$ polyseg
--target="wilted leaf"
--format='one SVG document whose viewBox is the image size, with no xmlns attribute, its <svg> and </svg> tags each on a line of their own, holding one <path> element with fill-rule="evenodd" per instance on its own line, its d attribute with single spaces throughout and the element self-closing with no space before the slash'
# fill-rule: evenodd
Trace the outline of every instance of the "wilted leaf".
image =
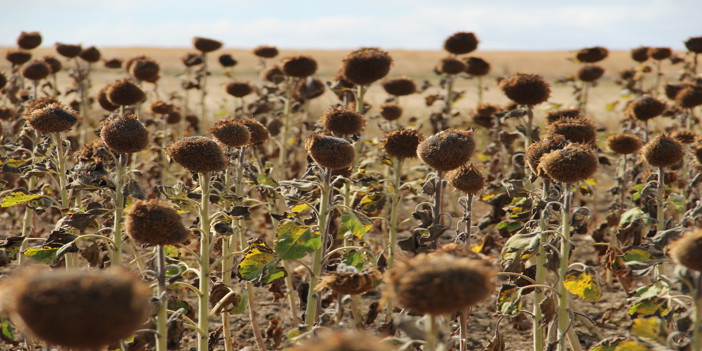
<svg viewBox="0 0 702 351">
<path fill-rule="evenodd" d="M 650 220 L 649 216 L 639 207 L 635 207 L 626 211 L 626 212 L 622 213 L 620 220 L 619 227 L 623 228 L 637 220 L 643 220 L 645 224 L 649 224 Z"/>
<path fill-rule="evenodd" d="M 501 288 L 498 297 L 497 303 L 497 307 L 498 313 L 502 314 L 511 315 L 516 315 L 520 313 L 522 304 L 521 295 L 519 292 L 519 288 L 515 285 L 509 284 L 504 284 Z"/>
<path fill-rule="evenodd" d="M 348 266 L 352 266 L 359 270 L 359 271 L 363 270 L 364 266 L 363 252 L 356 250 L 352 250 L 343 255 L 342 262 Z"/>
<path fill-rule="evenodd" d="M 313 231 L 311 226 L 300 225 L 293 221 L 284 221 L 277 227 L 277 235 L 275 243 L 275 249 L 282 260 L 292 260 L 299 259 L 305 256 L 309 253 L 321 248 L 322 243 L 319 231 Z"/>
<path fill-rule="evenodd" d="M 564 283 L 565 288 L 571 293 L 589 302 L 596 302 L 602 297 L 602 291 L 597 280 L 597 278 L 592 271 L 588 270 L 583 271 L 571 270 L 566 273 Z"/>
<path fill-rule="evenodd" d="M 367 195 L 363 197 L 356 208 L 360 212 L 368 216 L 371 216 L 378 212 L 382 210 L 384 206 L 386 201 L 386 197 L 384 193 L 380 192 L 375 192 Z"/>
<path fill-rule="evenodd" d="M 341 225 L 338 231 L 338 236 L 342 238 L 349 234 L 353 235 L 357 240 L 362 240 L 365 234 L 371 229 L 373 225 L 373 221 L 369 219 L 366 215 L 356 211 L 352 211 L 342 214 L 341 219 Z"/>
<path fill-rule="evenodd" d="M 654 350 L 650 348 L 635 341 L 625 341 L 618 345 L 614 350 L 615 351 L 651 351 Z"/>
<path fill-rule="evenodd" d="M 665 257 L 663 253 L 658 251 L 651 247 L 643 246 L 638 246 L 628 250 L 621 256 L 624 263 L 632 269 L 635 270 L 639 270 L 647 268 L 662 261 Z"/>
<path fill-rule="evenodd" d="M 484 348 L 484 351 L 504 351 L 505 349 L 505 343 L 504 339 L 499 331 L 497 331 L 494 336 L 491 340 L 489 344 Z"/>
<path fill-rule="evenodd" d="M 285 276 L 285 271 L 276 266 L 280 259 L 272 249 L 260 238 L 250 243 L 246 251 L 245 257 L 241 261 L 238 266 L 238 274 L 239 278 L 249 281 L 257 285 L 264 285 Z"/>
</svg>

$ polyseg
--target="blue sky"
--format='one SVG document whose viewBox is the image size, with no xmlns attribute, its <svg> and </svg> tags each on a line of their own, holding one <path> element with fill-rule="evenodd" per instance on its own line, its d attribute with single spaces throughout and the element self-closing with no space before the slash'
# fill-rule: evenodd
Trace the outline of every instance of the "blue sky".
<svg viewBox="0 0 702 351">
<path fill-rule="evenodd" d="M 193 36 L 205 36 L 223 41 L 226 47 L 248 48 L 263 44 L 300 49 L 346 49 L 364 46 L 376 46 L 388 49 L 439 49 L 447 36 L 457 31 L 473 31 L 481 41 L 480 50 L 543 50 L 576 49 L 588 46 L 602 45 L 612 49 L 626 49 L 640 45 L 682 47 L 682 41 L 691 36 L 702 36 L 702 0 L 481 0 L 437 0 L 431 1 L 409 0 L 316 0 L 312 1 L 272 0 L 209 0 L 15 0 L 3 4 L 3 19 L 0 23 L 0 45 L 12 45 L 20 31 L 41 31 L 45 45 L 61 42 L 101 46 L 142 46 L 189 47 Z"/>
</svg>

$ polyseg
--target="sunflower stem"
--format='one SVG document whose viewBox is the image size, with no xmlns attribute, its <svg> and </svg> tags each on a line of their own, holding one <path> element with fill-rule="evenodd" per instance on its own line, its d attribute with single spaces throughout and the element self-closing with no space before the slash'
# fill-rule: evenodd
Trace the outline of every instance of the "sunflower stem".
<svg viewBox="0 0 702 351">
<path fill-rule="evenodd" d="M 318 225 L 322 242 L 322 246 L 314 252 L 312 271 L 310 277 L 307 302 L 305 317 L 305 324 L 310 327 L 315 324 L 318 316 L 318 307 L 319 297 L 315 287 L 321 274 L 322 266 L 323 252 L 325 248 L 329 213 L 330 189 L 330 180 L 331 170 L 326 168 L 322 168 L 321 196 L 319 214 Z"/>
<path fill-rule="evenodd" d="M 168 333 L 167 322 L 168 318 L 167 313 L 168 301 L 166 281 L 165 260 L 163 245 L 157 245 L 157 272 L 158 276 L 157 297 L 159 304 L 157 319 L 156 350 L 159 351 L 167 351 L 167 331 Z"/>
<path fill-rule="evenodd" d="M 126 172 L 126 168 L 125 166 L 126 162 L 125 155 L 120 153 L 116 160 L 116 176 L 114 180 L 115 186 L 115 204 L 114 221 L 112 235 L 112 240 L 114 241 L 115 245 L 111 259 L 112 264 L 117 265 L 122 265 L 122 247 L 123 241 L 122 222 L 124 211 L 124 195 L 122 191 L 123 184 Z"/>
<path fill-rule="evenodd" d="M 565 277 L 569 266 L 570 248 L 570 240 L 571 228 L 570 217 L 572 197 L 572 193 L 569 184 L 563 184 L 565 193 L 563 199 L 561 223 L 562 235 L 561 239 L 560 258 L 559 276 L 558 285 L 559 302 L 557 318 L 559 340 L 558 351 L 566 351 L 567 334 L 570 324 L 568 301 L 569 293 L 565 286 Z M 572 340 L 573 343 L 578 342 Z"/>
<path fill-rule="evenodd" d="M 656 227 L 658 233 L 662 232 L 665 228 L 664 213 L 665 206 L 664 202 L 665 192 L 665 186 L 664 171 L 663 167 L 658 167 L 657 174 L 658 181 L 657 183 L 657 187 L 656 202 L 657 206 Z"/>
<path fill-rule="evenodd" d="M 425 346 L 423 351 L 434 351 L 437 349 L 438 341 L 438 324 L 436 319 L 437 317 L 431 314 L 428 315 L 429 319 L 426 328 L 426 337 Z"/>
<path fill-rule="evenodd" d="M 209 312 L 210 274 L 209 270 L 210 264 L 210 243 L 211 239 L 209 210 L 210 182 L 209 173 L 198 173 L 201 191 L 201 203 L 199 211 L 200 227 L 200 251 L 199 274 L 199 291 L 200 293 L 198 301 L 198 327 L 205 334 L 197 333 L 198 351 L 208 351 Z"/>
</svg>

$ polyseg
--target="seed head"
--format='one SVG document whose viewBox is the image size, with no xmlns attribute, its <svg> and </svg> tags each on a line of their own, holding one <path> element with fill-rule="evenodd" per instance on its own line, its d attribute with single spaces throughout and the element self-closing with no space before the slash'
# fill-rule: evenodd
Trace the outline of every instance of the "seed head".
<svg viewBox="0 0 702 351">
<path fill-rule="evenodd" d="M 521 105 L 533 106 L 546 101 L 550 95 L 550 86 L 541 76 L 534 74 L 517 73 L 502 80 L 500 84 L 500 88 L 509 99 Z"/>
<path fill-rule="evenodd" d="M 218 50 L 223 46 L 222 42 L 212 39 L 199 37 L 195 37 L 193 40 L 193 44 L 196 49 L 203 53 L 206 53 Z"/>
<path fill-rule="evenodd" d="M 4 120 L 5 121 L 13 119 L 17 116 L 17 113 L 15 109 L 11 107 L 7 106 L 0 106 L 0 120 Z"/>
<path fill-rule="evenodd" d="M 399 305 L 414 313 L 437 315 L 446 314 L 463 311 L 488 297 L 494 290 L 492 279 L 494 273 L 480 260 L 473 260 L 466 258 L 461 258 L 446 254 L 435 254 L 431 255 L 421 254 L 405 262 L 399 262 L 396 268 L 390 272 L 388 279 L 388 287 L 390 294 L 394 295 Z"/>
<path fill-rule="evenodd" d="M 43 61 L 35 60 L 30 63 L 24 66 L 22 70 L 22 75 L 27 79 L 34 81 L 38 81 L 43 79 L 47 77 L 51 74 L 51 67 Z"/>
<path fill-rule="evenodd" d="M 80 54 L 82 50 L 82 46 L 79 44 L 72 44 L 56 43 L 56 49 L 58 54 L 67 58 L 72 58 L 76 57 Z"/>
<path fill-rule="evenodd" d="M 211 127 L 210 132 L 215 138 L 223 144 L 232 147 L 239 147 L 247 145 L 250 141 L 252 135 L 246 125 L 236 120 L 221 120 Z"/>
<path fill-rule="evenodd" d="M 654 167 L 668 167 L 676 164 L 683 159 L 683 148 L 681 143 L 674 139 L 664 134 L 657 137 L 645 144 L 642 150 L 642 156 L 647 163 Z"/>
<path fill-rule="evenodd" d="M 377 48 L 362 48 L 352 52 L 343 59 L 342 70 L 344 77 L 349 81 L 358 85 L 369 85 L 378 80 L 382 79 L 388 74 L 393 61 L 391 56 L 388 53 Z"/>
<path fill-rule="evenodd" d="M 90 63 L 94 63 L 99 61 L 101 58 L 101 54 L 99 50 L 95 47 L 93 46 L 89 46 L 91 47 L 85 48 L 80 52 L 79 57 L 85 61 Z"/>
<path fill-rule="evenodd" d="M 488 74 L 490 70 L 490 64 L 482 58 L 474 57 L 470 57 L 465 61 L 466 67 L 465 72 L 473 76 L 484 76 Z"/>
<path fill-rule="evenodd" d="M 324 126 L 325 130 L 330 131 L 335 134 L 344 136 L 347 135 L 353 135 L 360 134 L 365 126 L 365 121 L 362 115 L 354 110 L 341 106 L 334 106 L 324 112 L 320 122 Z"/>
<path fill-rule="evenodd" d="M 549 134 L 547 137 L 531 144 L 528 148 L 525 154 L 527 165 L 529 166 L 533 173 L 547 179 L 551 179 L 543 171 L 540 167 L 541 159 L 543 156 L 553 151 L 565 148 L 568 144 L 567 140 L 562 135 L 554 134 Z"/>
<path fill-rule="evenodd" d="M 469 53 L 473 51 L 477 48 L 479 41 L 475 35 L 471 32 L 457 32 L 446 39 L 444 43 L 443 48 L 450 53 L 457 55 L 465 54 Z"/>
<path fill-rule="evenodd" d="M 253 53 L 257 56 L 263 58 L 272 58 L 276 57 L 279 53 L 277 47 L 273 46 L 262 45 L 253 49 Z"/>
<path fill-rule="evenodd" d="M 249 82 L 241 81 L 234 81 L 227 84 L 226 88 L 226 92 L 230 95 L 241 98 L 253 92 L 253 89 Z"/>
<path fill-rule="evenodd" d="M 135 105 L 145 100 L 146 96 L 142 89 L 131 81 L 126 79 L 119 80 L 109 86 L 106 92 L 108 99 L 115 105 L 125 106 L 130 105 Z"/>
<path fill-rule="evenodd" d="M 702 104 L 702 85 L 698 84 L 693 84 L 695 85 L 690 85 L 680 90 L 675 97 L 676 101 L 681 107 L 691 109 L 696 107 Z"/>
<path fill-rule="evenodd" d="M 651 48 L 649 53 L 650 57 L 654 59 L 655 60 L 663 60 L 670 57 L 672 55 L 672 51 L 670 48 L 666 47 L 659 47 L 655 48 Z"/>
<path fill-rule="evenodd" d="M 579 50 L 576 54 L 576 59 L 581 62 L 586 63 L 593 63 L 598 62 L 604 59 L 608 56 L 608 51 L 605 47 L 595 46 L 597 47 L 586 48 Z"/>
<path fill-rule="evenodd" d="M 6 54 L 6 59 L 11 63 L 14 65 L 22 65 L 30 60 L 32 57 L 31 53 L 27 51 L 19 50 L 9 50 Z"/>
<path fill-rule="evenodd" d="M 332 170 L 339 169 L 344 169 L 353 165 L 355 154 L 354 148 L 351 143 L 344 139 L 328 136 L 324 136 L 316 134 L 312 134 L 305 140 L 305 148 L 314 161 L 320 166 L 328 168 Z"/>
<path fill-rule="evenodd" d="M 322 277 L 320 282 L 315 289 L 319 290 L 328 288 L 341 295 L 357 295 L 365 293 L 371 290 L 375 287 L 377 281 L 381 280 L 382 275 L 379 271 L 375 269 L 371 271 L 357 272 L 349 273 L 351 272 L 333 272 L 328 275 Z"/>
<path fill-rule="evenodd" d="M 63 106 L 59 101 L 52 97 L 42 97 L 32 100 L 30 100 L 25 107 L 24 112 L 25 116 L 29 114 L 36 110 L 41 109 L 51 104 L 57 104 Z"/>
<path fill-rule="evenodd" d="M 698 228 L 691 231 L 687 232 L 679 239 L 670 244 L 670 257 L 677 263 L 695 271 L 702 271 L 702 260 L 698 259 L 702 256 L 702 230 Z"/>
<path fill-rule="evenodd" d="M 69 130 L 72 127 L 77 123 L 78 119 L 74 111 L 65 110 L 61 104 L 53 103 L 41 108 L 37 109 L 26 115 L 25 118 L 30 125 L 36 130 L 40 132 L 50 132 L 57 133 Z"/>
<path fill-rule="evenodd" d="M 125 221 L 126 232 L 138 243 L 153 245 L 173 245 L 181 243 L 187 239 L 190 233 L 183 224 L 181 218 L 173 207 L 168 203 L 155 200 L 148 201 L 143 201 L 139 200 L 132 205 L 126 214 Z"/>
<path fill-rule="evenodd" d="M 23 30 L 17 39 L 17 45 L 22 49 L 27 50 L 31 50 L 41 45 L 42 41 L 42 35 L 38 32 L 24 32 Z"/>
<path fill-rule="evenodd" d="M 324 82 L 317 78 L 308 77 L 307 79 L 303 79 L 299 80 L 295 88 L 295 99 L 302 101 L 314 99 L 323 95 L 326 90 L 326 86 Z"/>
<path fill-rule="evenodd" d="M 420 143 L 417 149 L 417 153 L 420 159 L 425 163 L 438 171 L 445 172 L 459 167 L 467 162 L 470 158 L 475 150 L 475 143 L 472 131 L 462 131 L 454 129 L 448 129 L 432 136 Z"/>
<path fill-rule="evenodd" d="M 416 86 L 414 82 L 411 78 L 407 77 L 402 77 L 400 78 L 388 79 L 383 82 L 382 85 L 384 89 L 388 94 L 396 96 L 404 96 L 414 94 L 417 90 Z"/>
<path fill-rule="evenodd" d="M 643 62 L 647 61 L 649 58 L 649 53 L 650 49 L 649 47 L 641 46 L 643 47 L 638 47 L 631 50 L 631 56 L 634 61 L 642 63 Z"/>
<path fill-rule="evenodd" d="M 556 121 L 548 126 L 548 130 L 549 134 L 559 134 L 564 136 L 566 140 L 574 143 L 591 144 L 595 142 L 596 134 L 594 123 L 590 120 L 579 118 L 564 118 Z"/>
<path fill-rule="evenodd" d="M 452 57 L 446 57 L 441 60 L 435 69 L 440 73 L 451 75 L 459 74 L 464 72 L 466 70 L 466 66 L 464 62 Z"/>
<path fill-rule="evenodd" d="M 58 73 L 62 68 L 62 64 L 59 60 L 52 56 L 44 56 L 43 58 L 43 62 L 50 66 L 51 74 L 53 74 Z"/>
<path fill-rule="evenodd" d="M 666 103 L 651 96 L 642 96 L 633 101 L 627 106 L 626 111 L 629 116 L 645 122 L 662 114 L 666 108 Z"/>
<path fill-rule="evenodd" d="M 618 133 L 611 136 L 607 139 L 607 144 L 609 148 L 613 151 L 618 154 L 623 155 L 631 154 L 640 150 L 642 146 L 642 142 L 640 138 L 634 135 L 626 133 Z"/>
<path fill-rule="evenodd" d="M 380 114 L 382 118 L 388 121 L 398 120 L 402 115 L 403 111 L 402 107 L 396 104 L 385 104 L 380 107 Z"/>
<path fill-rule="evenodd" d="M 182 166 L 192 172 L 202 173 L 215 172 L 223 170 L 227 164 L 223 151 L 217 143 L 209 138 L 198 136 L 192 136 L 183 138 L 171 144 L 167 149 L 169 157 Z"/>
<path fill-rule="evenodd" d="M 586 82 L 593 82 L 601 78 L 604 73 L 604 68 L 598 65 L 585 65 L 579 69 L 577 75 L 579 80 Z"/>
<path fill-rule="evenodd" d="M 302 55 L 298 56 L 284 58 L 281 62 L 282 67 L 282 71 L 287 75 L 292 77 L 303 78 L 313 75 L 317 70 L 317 64 L 316 60 L 309 56 Z"/>
<path fill-rule="evenodd" d="M 113 69 L 119 69 L 121 68 L 123 63 L 122 59 L 118 58 L 112 58 L 104 61 L 104 65 L 106 68 Z"/>
<path fill-rule="evenodd" d="M 688 50 L 695 53 L 702 53 L 702 36 L 698 37 L 691 37 L 684 42 L 685 45 Z"/>
<path fill-rule="evenodd" d="M 226 68 L 233 67 L 237 65 L 238 61 L 235 59 L 229 54 L 223 54 L 219 56 L 218 60 L 221 66 Z"/>
<path fill-rule="evenodd" d="M 176 107 L 172 104 L 166 103 L 165 101 L 161 100 L 155 100 L 151 103 L 150 108 L 150 110 L 155 114 L 167 114 L 172 112 L 175 108 Z"/>
<path fill-rule="evenodd" d="M 493 116 L 502 109 L 498 106 L 493 104 L 485 103 L 483 103 L 476 106 L 476 114 L 482 116 Z"/>
<path fill-rule="evenodd" d="M 99 90 L 96 97 L 99 105 L 106 111 L 110 112 L 114 111 L 119 108 L 119 106 L 112 103 L 108 98 L 106 92 L 109 87 L 109 85 L 108 85 Z"/>
<path fill-rule="evenodd" d="M 556 181 L 568 184 L 572 184 L 590 177 L 594 174 L 598 167 L 599 163 L 596 153 L 588 146 L 576 144 L 570 144 L 564 148 L 552 151 L 541 157 L 539 167 L 550 177 Z"/>
<path fill-rule="evenodd" d="M 3 89 L 6 85 L 8 81 L 6 76 L 1 71 L 0 74 L 0 89 Z"/>
<path fill-rule="evenodd" d="M 559 120 L 567 118 L 576 119 L 581 117 L 580 109 L 573 109 L 552 110 L 547 113 L 546 120 L 547 124 L 551 124 Z"/>
<path fill-rule="evenodd" d="M 11 298 L 12 314 L 18 317 L 29 332 L 50 344 L 79 349 L 99 349 L 127 337 L 140 328 L 147 318 L 150 308 L 151 289 L 136 276 L 119 268 L 112 268 L 105 270 L 60 270 L 27 272 L 11 281 Z"/>
<path fill-rule="evenodd" d="M 279 84 L 283 82 L 285 79 L 285 73 L 281 70 L 279 66 L 273 66 L 268 68 L 264 71 L 261 74 L 264 80 L 275 84 Z"/>
<path fill-rule="evenodd" d="M 249 145 L 258 145 L 267 142 L 270 138 L 270 134 L 267 128 L 261 123 L 254 119 L 246 119 L 241 121 L 248 129 L 250 133 Z"/>
<path fill-rule="evenodd" d="M 186 67 L 191 67 L 195 66 L 200 65 L 204 62 L 203 57 L 201 53 L 186 53 L 181 59 L 181 60 Z"/>
<path fill-rule="evenodd" d="M 183 118 L 181 111 L 177 108 L 174 107 L 172 111 L 162 115 L 162 117 L 166 122 L 167 124 L 171 125 L 179 123 Z"/>
<path fill-rule="evenodd" d="M 464 193 L 476 195 L 482 190 L 485 185 L 485 178 L 482 173 L 473 163 L 468 166 L 462 166 L 447 173 L 447 181 L 454 187 Z"/>
<path fill-rule="evenodd" d="M 683 144 L 691 144 L 695 142 L 697 138 L 697 134 L 690 130 L 680 129 L 678 130 L 677 130 L 672 134 L 672 138 Z"/>
<path fill-rule="evenodd" d="M 132 76 L 138 80 L 152 83 L 157 81 L 160 77 L 160 66 L 158 62 L 149 58 L 141 58 L 132 61 L 129 66 L 129 72 Z"/>
<path fill-rule="evenodd" d="M 381 148 L 383 148 L 388 155 L 401 159 L 408 158 L 413 158 L 417 157 L 417 149 L 419 144 L 424 141 L 424 137 L 418 130 L 406 129 L 403 128 L 387 133 L 381 143 Z"/>
<path fill-rule="evenodd" d="M 672 100 L 676 100 L 676 97 L 679 92 L 690 85 L 689 83 L 682 83 L 680 84 L 666 84 L 664 88 L 665 93 L 668 98 Z"/>
<path fill-rule="evenodd" d="M 134 153 L 144 150 L 148 146 L 149 140 L 149 135 L 144 125 L 133 115 L 128 115 L 108 120 L 103 123 L 101 131 L 101 137 L 105 144 L 114 152 L 127 154 Z"/>
</svg>

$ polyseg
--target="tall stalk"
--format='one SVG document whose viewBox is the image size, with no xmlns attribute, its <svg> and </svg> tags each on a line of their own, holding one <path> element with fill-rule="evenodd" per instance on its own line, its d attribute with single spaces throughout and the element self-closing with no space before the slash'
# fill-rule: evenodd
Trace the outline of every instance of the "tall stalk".
<svg viewBox="0 0 702 351">
<path fill-rule="evenodd" d="M 116 175 L 114 180 L 115 186 L 115 208 L 112 235 L 112 240 L 114 241 L 115 245 L 111 259 L 112 264 L 117 265 L 121 265 L 122 260 L 121 259 L 123 238 L 122 223 L 125 201 L 122 189 L 126 172 L 126 165 L 127 161 L 125 155 L 120 153 L 117 158 L 116 163 Z"/>
<path fill-rule="evenodd" d="M 442 209 L 443 182 L 443 171 L 437 171 L 436 175 L 435 184 L 435 188 L 433 210 L 433 224 L 439 226 L 441 217 Z"/>
<path fill-rule="evenodd" d="M 200 90 L 201 88 L 201 98 L 200 102 L 201 106 L 201 114 L 200 118 L 204 121 L 206 118 L 206 107 L 207 85 L 208 66 L 207 63 L 207 55 L 204 51 L 202 54 L 203 63 Z"/>
<path fill-rule="evenodd" d="M 210 272 L 209 270 L 210 264 L 210 244 L 211 240 L 209 208 L 210 186 L 210 173 L 199 173 L 199 178 L 201 190 L 201 204 L 199 209 L 200 229 L 200 246 L 199 281 L 198 318 L 198 326 L 201 332 L 197 334 L 197 346 L 198 351 L 208 351 L 209 311 Z"/>
<path fill-rule="evenodd" d="M 325 248 L 328 224 L 330 196 L 331 189 L 330 182 L 331 170 L 323 167 L 321 172 L 322 178 L 320 187 L 321 193 L 319 216 L 318 221 L 318 225 L 322 241 L 322 247 L 318 249 L 314 252 L 311 276 L 310 277 L 308 294 L 305 318 L 305 324 L 309 326 L 314 325 L 317 319 L 318 311 L 318 304 L 319 298 L 318 293 L 315 289 L 318 283 L 319 278 L 321 274 L 322 266 L 323 252 Z"/>
<path fill-rule="evenodd" d="M 60 194 L 60 201 L 62 209 L 68 208 L 69 204 L 69 199 L 68 192 L 66 188 L 67 182 L 66 172 L 67 170 L 66 159 L 66 155 L 63 149 L 63 140 L 60 132 L 56 133 L 52 133 L 53 138 L 56 145 L 57 166 L 59 185 L 58 183 L 59 188 L 58 191 Z"/>
<path fill-rule="evenodd" d="M 659 167 L 657 174 L 658 179 L 657 186 L 656 205 L 657 205 L 656 228 L 658 233 L 662 232 L 665 228 L 664 213 L 665 206 L 664 202 L 665 190 L 665 186 L 664 171 L 662 167 Z"/>
<path fill-rule="evenodd" d="M 544 285 L 546 274 L 546 251 L 545 247 L 547 239 L 545 232 L 547 229 L 547 211 L 543 210 L 538 222 L 539 228 L 539 244 L 537 252 L 535 256 L 535 263 L 536 267 L 535 280 L 535 285 Z M 533 313 L 534 317 L 532 320 L 533 346 L 534 351 L 543 351 L 545 346 L 544 337 L 544 333 L 541 326 L 543 315 L 540 304 L 543 300 L 545 295 L 541 288 L 536 288 L 535 291 L 533 306 Z M 550 185 L 550 180 L 543 179 L 543 195 L 544 199 L 548 199 L 548 189 Z"/>
<path fill-rule="evenodd" d="M 565 277 L 569 266 L 571 225 L 570 218 L 572 195 L 570 185 L 564 183 L 564 193 L 562 209 L 561 224 L 561 234 L 560 261 L 558 287 L 559 301 L 557 320 L 559 338 L 558 351 L 566 351 L 566 335 L 570 325 L 570 321 L 568 309 L 568 303 L 569 293 L 564 284 Z M 571 342 L 577 342 L 577 340 L 571 340 Z"/>
<path fill-rule="evenodd" d="M 395 158 L 393 165 L 393 192 L 391 196 L 391 209 L 390 218 L 389 239 L 390 243 L 388 261 L 388 269 L 393 269 L 395 260 L 397 241 L 398 214 L 400 199 L 400 185 L 401 171 L 403 160 L 402 158 Z M 392 311 L 389 306 L 389 312 L 392 313 Z"/>
<path fill-rule="evenodd" d="M 162 245 L 157 245 L 157 272 L 158 276 L 157 281 L 157 297 L 159 304 L 157 316 L 157 320 L 156 351 L 167 351 L 167 322 L 168 318 L 167 313 L 168 302 L 166 281 L 165 260 L 164 250 Z"/>
<path fill-rule="evenodd" d="M 283 120 L 280 155 L 280 172 L 279 179 L 281 180 L 286 178 L 286 164 L 288 157 L 288 141 L 290 125 L 290 121 L 292 106 L 292 102 L 294 94 L 294 89 L 298 82 L 298 78 L 288 77 L 288 85 L 286 90 L 286 94 L 284 102 L 283 115 Z"/>
</svg>

